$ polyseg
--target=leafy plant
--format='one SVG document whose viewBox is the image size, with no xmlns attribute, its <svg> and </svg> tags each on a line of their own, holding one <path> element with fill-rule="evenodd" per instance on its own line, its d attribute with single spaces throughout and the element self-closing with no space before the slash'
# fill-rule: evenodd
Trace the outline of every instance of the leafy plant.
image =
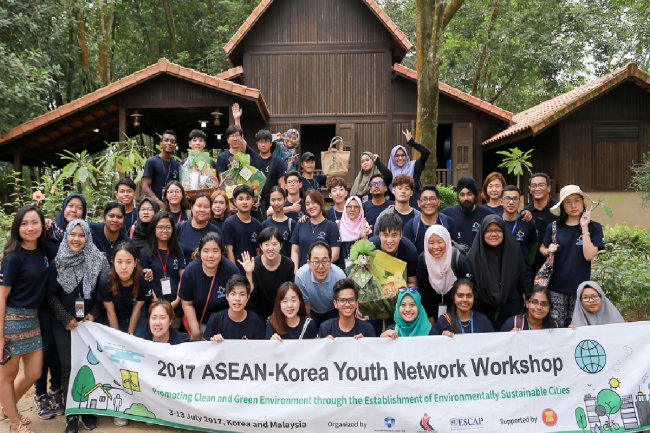
<svg viewBox="0 0 650 433">
<path fill-rule="evenodd" d="M 446 186 L 442 184 L 438 184 L 436 187 L 439 193 L 440 197 L 440 210 L 441 210 L 447 207 L 452 206 L 457 204 L 457 195 L 454 190 L 453 186 Z"/>
<path fill-rule="evenodd" d="M 631 175 L 628 189 L 632 191 L 639 192 L 642 196 L 642 202 L 644 207 L 650 207 L 650 153 L 644 154 L 644 162 L 640 164 L 636 164 L 631 167 L 632 174 Z"/>
<path fill-rule="evenodd" d="M 532 176 L 532 163 L 529 161 L 532 155 L 533 149 L 523 152 L 517 147 L 515 147 L 508 150 L 497 151 L 496 153 L 504 156 L 502 163 L 497 166 L 500 168 L 506 168 L 509 175 L 514 173 L 517 177 L 517 186 L 520 187 L 520 181 L 521 177 L 524 173 L 524 167 Z"/>
</svg>

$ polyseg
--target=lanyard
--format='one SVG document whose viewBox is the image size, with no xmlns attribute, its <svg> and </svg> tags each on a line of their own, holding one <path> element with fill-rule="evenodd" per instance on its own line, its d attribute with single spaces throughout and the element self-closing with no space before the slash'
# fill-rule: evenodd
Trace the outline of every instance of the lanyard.
<svg viewBox="0 0 650 433">
<path fill-rule="evenodd" d="M 182 208 L 179 212 L 178 219 L 177 218 L 177 223 L 180 223 L 181 221 L 181 219 L 183 211 Z"/>
<path fill-rule="evenodd" d="M 164 263 L 160 253 L 160 249 L 159 248 L 157 252 L 160 260 L 163 272 L 165 279 L 167 276 L 167 272 L 166 272 L 168 260 L 170 255 L 169 251 L 167 251 L 165 260 Z"/>
<path fill-rule="evenodd" d="M 517 218 L 515 222 L 515 224 L 512 230 L 512 234 L 514 235 L 517 227 L 518 225 L 519 219 Z"/>
<path fill-rule="evenodd" d="M 470 317 L 470 333 L 474 334 L 473 310 L 472 312 L 471 310 Z M 463 327 L 461 320 L 460 322 L 460 318 L 458 318 L 458 322 L 462 333 L 463 335 L 465 332 L 464 325 Z"/>
</svg>

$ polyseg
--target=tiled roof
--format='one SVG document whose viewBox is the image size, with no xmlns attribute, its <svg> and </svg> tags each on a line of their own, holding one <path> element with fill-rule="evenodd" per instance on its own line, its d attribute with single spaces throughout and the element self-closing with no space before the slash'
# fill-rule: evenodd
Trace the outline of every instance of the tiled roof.
<svg viewBox="0 0 650 433">
<path fill-rule="evenodd" d="M 273 2 L 273 0 L 262 0 L 246 19 L 244 22 L 224 46 L 224 50 L 229 57 L 237 46 L 251 29 L 254 25 Z M 390 32 L 393 37 L 405 51 L 409 51 L 413 46 L 406 36 L 392 20 L 381 7 L 377 4 L 376 0 L 362 0 L 364 4 L 368 7 L 386 28 Z"/>
<path fill-rule="evenodd" d="M 484 141 L 483 145 L 493 144 L 513 135 L 522 133 L 526 136 L 535 136 L 555 123 L 628 79 L 635 79 L 650 85 L 650 75 L 632 62 L 624 67 L 547 101 L 532 107 L 513 116 L 513 125 Z"/>
<path fill-rule="evenodd" d="M 441 82 L 439 82 L 439 91 L 450 97 L 472 106 L 477 109 L 492 115 L 509 123 L 514 115 L 512 113 L 499 107 L 458 89 Z M 415 81 L 418 81 L 418 72 L 401 64 L 395 63 L 392 68 L 395 73 L 399 74 Z"/>
<path fill-rule="evenodd" d="M 236 66 L 238 67 L 231 68 L 225 71 L 216 74 L 217 79 L 227 80 L 231 80 L 240 76 L 243 75 L 243 67 L 241 66 Z"/>
<path fill-rule="evenodd" d="M 267 117 L 270 113 L 262 95 L 259 90 L 247 87 L 169 62 L 167 59 L 161 58 L 158 62 L 144 69 L 135 72 L 102 88 L 87 94 L 58 108 L 43 114 L 15 127 L 0 137 L 0 146 L 8 140 L 13 139 L 38 128 L 64 116 L 77 112 L 95 103 L 108 98 L 143 81 L 162 74 L 166 74 L 185 79 L 209 87 L 213 88 L 248 99 L 256 100 L 262 113 Z"/>
</svg>

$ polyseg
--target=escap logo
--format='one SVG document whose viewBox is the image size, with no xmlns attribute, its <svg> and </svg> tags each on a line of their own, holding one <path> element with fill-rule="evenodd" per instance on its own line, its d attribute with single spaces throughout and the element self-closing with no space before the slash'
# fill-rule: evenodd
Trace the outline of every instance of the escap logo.
<svg viewBox="0 0 650 433">
<path fill-rule="evenodd" d="M 384 424 L 387 428 L 391 428 L 395 425 L 396 421 L 394 418 L 389 416 L 389 417 L 384 418 Z"/>
<path fill-rule="evenodd" d="M 551 408 L 547 408 L 543 410 L 542 415 L 542 420 L 546 426 L 552 427 L 553 426 L 557 423 L 558 419 L 557 413 L 552 409 Z"/>
<path fill-rule="evenodd" d="M 449 421 L 452 430 L 456 430 L 477 429 L 483 428 L 484 418 L 480 417 L 459 417 L 455 418 L 451 418 Z"/>
</svg>

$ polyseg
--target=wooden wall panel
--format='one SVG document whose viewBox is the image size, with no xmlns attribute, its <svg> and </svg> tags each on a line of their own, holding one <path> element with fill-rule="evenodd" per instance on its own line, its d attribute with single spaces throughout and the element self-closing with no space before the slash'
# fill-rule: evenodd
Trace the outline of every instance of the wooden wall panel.
<svg viewBox="0 0 650 433">
<path fill-rule="evenodd" d="M 637 160 L 638 149 L 638 145 L 637 141 L 602 140 L 594 143 L 593 174 L 593 190 L 600 191 L 622 191 L 627 188 L 629 179 L 631 161 Z"/>
<path fill-rule="evenodd" d="M 386 135 L 385 123 L 357 123 L 355 126 L 355 141 L 351 151 L 351 156 L 350 171 L 356 175 L 360 169 L 360 156 L 363 151 L 369 151 L 378 154 L 383 163 L 387 164 L 390 149 Z"/>
<path fill-rule="evenodd" d="M 591 122 L 585 121 L 578 122 L 565 122 L 561 124 L 560 132 L 561 152 L 561 161 L 563 168 L 559 179 L 560 187 L 569 184 L 577 184 L 584 190 L 589 190 L 593 188 L 592 167 L 592 126 Z"/>
</svg>

